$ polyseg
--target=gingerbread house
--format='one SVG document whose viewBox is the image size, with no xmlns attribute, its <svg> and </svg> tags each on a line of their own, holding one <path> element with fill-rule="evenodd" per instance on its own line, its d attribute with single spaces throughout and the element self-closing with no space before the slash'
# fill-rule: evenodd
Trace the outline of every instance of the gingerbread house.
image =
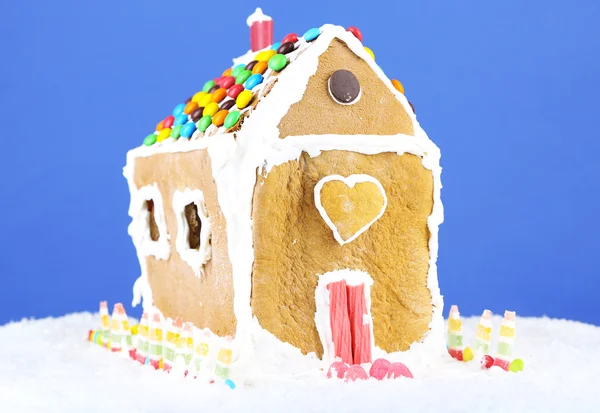
<svg viewBox="0 0 600 413">
<path fill-rule="evenodd" d="M 430 341 L 440 354 L 444 352 L 442 302 L 437 279 L 438 226 L 442 221 L 440 152 L 419 125 L 400 83 L 387 77 L 376 62 L 372 51 L 363 45 L 359 29 L 327 25 L 307 31 L 302 37 L 292 33 L 273 45 L 273 21 L 259 10 L 249 18 L 252 49 L 216 78 L 208 80 L 197 93 L 177 106 L 138 147 L 128 152 L 124 172 L 131 193 L 129 233 L 135 245 L 142 272 L 134 287 L 134 306 L 143 301 L 144 308 L 157 308 L 167 317 L 180 317 L 220 336 L 234 336 L 243 349 L 252 347 L 258 335 L 265 334 L 284 345 L 329 361 L 338 357 L 349 363 L 370 362 L 375 352 L 396 353 Z"/>
</svg>

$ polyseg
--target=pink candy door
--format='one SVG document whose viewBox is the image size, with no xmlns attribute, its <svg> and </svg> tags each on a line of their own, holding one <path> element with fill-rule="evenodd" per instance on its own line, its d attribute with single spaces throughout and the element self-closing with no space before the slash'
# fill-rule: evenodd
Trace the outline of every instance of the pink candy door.
<svg viewBox="0 0 600 413">
<path fill-rule="evenodd" d="M 335 357 L 340 357 L 342 361 L 351 365 L 371 362 L 371 335 L 370 330 L 371 319 L 367 307 L 364 285 L 348 286 L 344 280 L 327 284 L 330 296 L 330 321 L 335 352 Z"/>
</svg>

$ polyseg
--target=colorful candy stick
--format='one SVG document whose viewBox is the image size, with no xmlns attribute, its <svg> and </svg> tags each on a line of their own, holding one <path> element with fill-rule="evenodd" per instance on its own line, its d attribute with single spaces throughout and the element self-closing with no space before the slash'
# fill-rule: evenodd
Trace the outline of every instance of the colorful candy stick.
<svg viewBox="0 0 600 413">
<path fill-rule="evenodd" d="M 211 335 L 210 329 L 203 329 L 200 337 L 198 337 L 198 343 L 195 349 L 194 360 L 193 358 L 194 363 L 195 377 L 201 374 L 203 371 L 204 362 L 208 356 L 209 351 L 210 347 L 209 346 Z"/>
<path fill-rule="evenodd" d="M 460 314 L 457 305 L 452 305 L 449 316 L 448 325 L 448 351 L 451 356 L 459 361 L 463 361 L 463 337 L 462 324 L 460 318 Z"/>
<path fill-rule="evenodd" d="M 492 328 L 491 317 L 491 311 L 486 309 L 482 314 L 482 315 L 476 329 L 476 334 L 475 351 L 479 356 L 488 355 L 490 354 L 490 349 Z"/>
<path fill-rule="evenodd" d="M 513 347 L 515 338 L 515 330 L 516 312 L 506 311 L 505 310 L 504 319 L 501 325 L 500 330 L 498 345 L 494 366 L 498 366 L 507 371 L 508 371 L 512 358 Z"/>
<path fill-rule="evenodd" d="M 215 374 L 225 380 L 229 378 L 231 364 L 232 362 L 232 350 L 233 340 L 231 336 L 226 336 L 224 342 L 219 350 L 217 361 L 215 367 Z"/>
<path fill-rule="evenodd" d="M 148 354 L 149 347 L 148 336 L 148 313 L 144 312 L 140 321 L 139 328 L 136 345 L 136 359 L 140 364 L 145 364 L 146 358 Z"/>
<path fill-rule="evenodd" d="M 106 301 L 100 301 L 100 307 L 101 327 L 100 329 L 102 341 L 102 345 L 108 347 L 109 336 L 111 328 L 110 318 L 109 314 L 108 305 Z"/>
<path fill-rule="evenodd" d="M 122 352 L 130 357 L 130 358 L 135 359 L 135 347 L 133 346 L 133 342 L 130 325 L 129 323 L 129 319 L 123 306 L 120 302 L 115 306 L 117 307 L 119 319 L 122 325 Z"/>
<path fill-rule="evenodd" d="M 171 370 L 175 361 L 176 355 L 176 351 L 177 341 L 178 341 L 183 323 L 183 321 L 180 317 L 176 317 L 168 326 L 167 328 L 165 340 L 163 347 L 163 369 L 167 372 Z"/>
<path fill-rule="evenodd" d="M 122 330 L 122 321 L 119 312 L 119 304 L 114 304 L 113 311 L 111 319 L 110 342 L 110 348 L 112 352 L 120 352 L 122 348 L 123 331 Z"/>
<path fill-rule="evenodd" d="M 187 322 L 183 324 L 183 328 L 180 336 L 177 342 L 176 351 L 176 360 L 182 360 L 185 367 L 184 375 L 187 376 L 189 367 L 194 355 L 193 323 Z"/>
<path fill-rule="evenodd" d="M 161 313 L 155 312 L 152 317 L 150 321 L 149 330 L 149 340 L 148 355 L 150 364 L 156 369 L 158 369 L 162 363 L 163 349 L 163 334 Z"/>
</svg>

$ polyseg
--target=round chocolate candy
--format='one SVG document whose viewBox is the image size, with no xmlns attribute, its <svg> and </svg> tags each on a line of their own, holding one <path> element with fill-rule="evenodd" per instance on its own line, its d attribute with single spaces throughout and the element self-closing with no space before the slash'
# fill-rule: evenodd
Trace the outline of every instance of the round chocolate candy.
<svg viewBox="0 0 600 413">
<path fill-rule="evenodd" d="M 360 96 L 361 92 L 359 81 L 353 73 L 343 69 L 335 71 L 329 79 L 329 92 L 336 101 L 341 104 L 351 104 L 357 101 Z"/>
<path fill-rule="evenodd" d="M 289 53 L 293 51 L 295 47 L 293 42 L 287 42 L 285 43 L 284 43 L 277 49 L 277 53 L 279 54 L 283 54 L 284 55 Z"/>
<path fill-rule="evenodd" d="M 358 40 L 362 42 L 363 36 L 362 38 L 362 34 L 359 29 L 353 26 L 349 26 L 347 29 L 347 31 L 353 34 Z"/>
<path fill-rule="evenodd" d="M 196 129 L 196 124 L 192 122 L 186 123 L 188 124 L 183 125 L 180 131 L 180 134 L 182 138 L 190 138 L 195 131 Z"/>
<path fill-rule="evenodd" d="M 288 63 L 287 58 L 284 54 L 276 54 L 269 59 L 268 66 L 274 71 L 278 72 L 282 70 L 287 64 Z"/>
<path fill-rule="evenodd" d="M 201 90 L 207 93 L 209 93 L 209 91 L 215 84 L 214 80 L 210 80 L 206 82 Z"/>
<path fill-rule="evenodd" d="M 192 121 L 195 122 L 199 121 L 203 114 L 204 107 L 198 107 L 192 112 L 190 116 Z"/>
<path fill-rule="evenodd" d="M 250 62 L 245 66 L 246 71 L 247 70 L 248 70 L 252 71 L 253 67 L 258 63 L 258 60 L 254 60 Z"/>
<path fill-rule="evenodd" d="M 241 72 L 240 72 L 236 78 L 236 84 L 243 84 L 252 74 L 253 73 L 249 70 L 245 70 Z"/>
<path fill-rule="evenodd" d="M 236 125 L 240 118 L 240 112 L 236 110 L 229 113 L 225 119 L 224 124 L 225 128 L 229 129 L 230 128 Z"/>
<path fill-rule="evenodd" d="M 150 146 L 156 143 L 157 137 L 157 135 L 155 134 L 150 134 L 144 139 L 143 144 L 146 146 Z"/>
<path fill-rule="evenodd" d="M 228 110 L 234 106 L 235 104 L 235 100 L 233 99 L 227 99 L 221 103 L 220 108 L 222 110 Z"/>
<path fill-rule="evenodd" d="M 249 90 L 251 90 L 255 87 L 263 82 L 263 76 L 260 74 L 253 74 L 246 80 L 245 84 L 245 88 Z"/>
<path fill-rule="evenodd" d="M 283 38 L 281 42 L 283 44 L 289 42 L 294 43 L 298 41 L 298 37 L 297 34 L 293 33 L 290 33 Z"/>
<path fill-rule="evenodd" d="M 200 132 L 204 132 L 212 123 L 212 116 L 208 115 L 204 115 L 196 124 L 197 128 Z"/>
<path fill-rule="evenodd" d="M 185 102 L 186 104 L 190 102 L 192 99 L 192 97 L 190 97 L 186 99 Z"/>
<path fill-rule="evenodd" d="M 215 84 L 215 85 L 211 87 L 208 91 L 208 93 L 212 93 L 211 94 L 217 90 L 220 89 L 220 86 Z"/>
<path fill-rule="evenodd" d="M 303 37 L 305 41 L 309 42 L 315 40 L 321 33 L 320 28 L 312 28 L 305 33 Z"/>
</svg>

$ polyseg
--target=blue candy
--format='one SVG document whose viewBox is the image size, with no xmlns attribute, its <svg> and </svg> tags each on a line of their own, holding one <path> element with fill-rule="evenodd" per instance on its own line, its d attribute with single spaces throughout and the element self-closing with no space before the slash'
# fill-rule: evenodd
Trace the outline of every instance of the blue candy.
<svg viewBox="0 0 600 413">
<path fill-rule="evenodd" d="M 182 126 L 181 130 L 180 131 L 180 136 L 183 138 L 190 138 L 195 131 L 196 129 L 196 124 L 193 122 L 189 122 Z"/>
<path fill-rule="evenodd" d="M 188 122 L 188 115 L 184 113 L 181 113 L 175 116 L 174 126 L 187 124 L 186 123 Z"/>
<path fill-rule="evenodd" d="M 317 38 L 321 33 L 320 28 L 312 28 L 305 33 L 303 37 L 305 41 L 309 42 Z"/>
<path fill-rule="evenodd" d="M 271 46 L 270 49 L 278 51 L 276 50 L 281 46 L 281 42 L 277 42 Z"/>
<path fill-rule="evenodd" d="M 244 85 L 247 90 L 251 90 L 256 86 L 262 83 L 263 81 L 263 77 L 261 74 L 257 73 L 252 75 L 246 80 L 245 85 Z"/>
<path fill-rule="evenodd" d="M 178 105 L 173 109 L 172 115 L 176 117 L 182 113 L 183 113 L 185 107 L 185 103 L 182 103 Z"/>
<path fill-rule="evenodd" d="M 236 389 L 234 388 L 236 387 L 233 381 L 229 379 L 226 379 L 224 383 L 232 389 Z"/>
</svg>

